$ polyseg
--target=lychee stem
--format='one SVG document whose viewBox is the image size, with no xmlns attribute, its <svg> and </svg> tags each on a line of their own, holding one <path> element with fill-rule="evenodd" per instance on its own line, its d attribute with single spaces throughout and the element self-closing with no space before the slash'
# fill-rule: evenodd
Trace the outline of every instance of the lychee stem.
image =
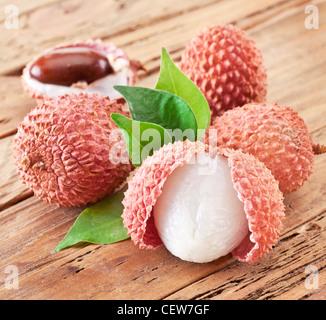
<svg viewBox="0 0 326 320">
<path fill-rule="evenodd" d="M 26 169 L 32 168 L 36 170 L 43 170 L 45 166 L 45 164 L 42 160 L 41 156 L 36 154 L 29 154 L 31 155 L 26 155 L 22 158 L 21 163 Z"/>
<path fill-rule="evenodd" d="M 137 71 L 141 70 L 147 72 L 148 70 L 146 66 L 141 62 L 137 60 L 130 60 L 130 66 L 136 71 Z"/>
<path fill-rule="evenodd" d="M 313 151 L 315 155 L 317 155 L 321 154 L 326 153 L 326 146 L 321 144 L 313 144 Z"/>
<path fill-rule="evenodd" d="M 31 165 L 30 160 L 28 156 L 26 156 L 22 158 L 21 163 L 26 169 L 29 169 Z"/>
</svg>

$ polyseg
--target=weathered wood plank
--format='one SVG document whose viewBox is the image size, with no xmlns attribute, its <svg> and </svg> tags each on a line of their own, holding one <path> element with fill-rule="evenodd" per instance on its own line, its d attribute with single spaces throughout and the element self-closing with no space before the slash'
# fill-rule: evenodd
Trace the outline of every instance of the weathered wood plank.
<svg viewBox="0 0 326 320">
<path fill-rule="evenodd" d="M 7 207 L 28 197 L 34 194 L 24 186 L 18 177 L 14 163 L 12 147 L 12 136 L 5 138 L 0 140 L 0 148 L 1 152 L 0 165 L 0 175 L 1 179 L 0 186 L 0 211 Z"/>
<path fill-rule="evenodd" d="M 273 19 L 279 16 L 280 12 L 293 11 L 293 7 L 303 12 L 305 0 L 283 1 L 263 1 L 259 2 L 251 1 L 246 1 L 245 5 L 238 0 L 224 1 L 211 4 L 210 6 L 198 8 L 195 15 L 191 12 L 183 14 L 181 23 L 179 16 L 173 17 L 168 20 L 163 20 L 153 25 L 135 29 L 118 37 L 116 40 L 113 36 L 114 42 L 128 49 L 136 57 L 140 57 L 149 70 L 155 69 L 159 61 L 161 48 L 165 47 L 171 52 L 173 57 L 178 59 L 185 47 L 185 44 L 192 39 L 194 35 L 205 27 L 213 24 L 222 23 L 230 23 L 241 26 L 243 29 L 248 31 L 266 19 Z M 259 43 L 254 34 L 252 34 L 253 39 Z"/>
<path fill-rule="evenodd" d="M 252 15 L 256 12 L 261 13 L 265 10 L 273 8 L 279 5 L 285 9 L 303 2 L 297 0 L 288 2 L 271 0 L 258 2 L 253 0 L 246 1 L 244 6 L 242 0 L 222 1 L 205 0 L 177 1 L 169 0 L 153 2 L 149 0 L 127 1 L 100 1 L 96 5 L 91 1 L 75 0 L 71 1 L 61 1 L 43 6 L 38 10 L 20 14 L 20 28 L 16 30 L 4 30 L 0 42 L 3 52 L 0 58 L 0 74 L 19 72 L 21 68 L 37 54 L 50 47 L 62 42 L 100 38 L 111 41 L 125 48 L 130 57 L 150 64 L 154 57 L 159 57 L 162 46 L 166 46 L 173 50 L 182 48 L 186 41 L 190 40 L 196 30 L 212 23 L 227 22 L 233 22 Z"/>
<path fill-rule="evenodd" d="M 11 14 L 13 11 L 12 6 L 16 7 L 16 9 L 13 9 L 18 11 L 18 15 L 24 15 L 28 14 L 33 11 L 37 10 L 44 6 L 48 6 L 48 5 L 57 3 L 57 0 L 35 0 L 31 1 L 17 0 L 13 1 L 15 2 L 10 2 L 7 0 L 1 0 L 0 3 L 0 23 L 3 24 L 4 28 L 6 28 L 6 27 L 5 23 L 7 19 L 9 24 L 12 22 Z"/>
<path fill-rule="evenodd" d="M 254 37 L 263 53 L 264 59 L 268 74 L 268 101 L 276 101 L 285 105 L 292 106 L 305 120 L 309 127 L 310 123 L 319 127 L 324 125 L 323 117 L 317 117 L 314 115 L 325 113 L 326 94 L 323 85 L 325 77 L 325 71 L 326 59 L 324 55 L 326 43 L 325 33 L 326 29 L 325 25 L 326 21 L 326 1 L 318 3 L 320 28 L 316 30 L 307 30 L 304 26 L 304 21 L 307 16 L 304 12 L 304 5 L 290 11 L 290 15 L 280 15 L 280 17 L 275 17 L 261 25 L 249 30 L 249 35 Z"/>
<path fill-rule="evenodd" d="M 212 2 L 212 0 L 203 0 L 205 1 L 194 0 L 186 2 L 158 1 L 154 4 L 149 0 L 129 1 L 120 0 L 98 1 L 95 6 L 93 1 L 69 0 L 71 1 L 49 1 L 43 5 L 38 4 L 28 10 L 24 9 L 24 4 L 21 11 L 21 4 L 16 4 L 20 11 L 19 18 L 19 29 L 6 29 L 4 23 L 2 27 L 2 36 L 0 40 L 0 45 L 3 51 L 4 51 L 0 58 L 0 74 L 16 71 L 23 67 L 31 58 L 43 50 L 61 42 L 70 41 L 83 40 L 111 35 L 118 35 L 145 24 L 151 23 L 155 20 L 164 17 L 195 9 L 199 6 L 204 6 Z"/>
<path fill-rule="evenodd" d="M 30 99 L 28 95 L 23 91 L 21 82 L 20 77 L 0 77 L 0 139 L 15 133 L 18 125 L 23 119 L 24 117 L 36 104 L 35 100 Z"/>
</svg>

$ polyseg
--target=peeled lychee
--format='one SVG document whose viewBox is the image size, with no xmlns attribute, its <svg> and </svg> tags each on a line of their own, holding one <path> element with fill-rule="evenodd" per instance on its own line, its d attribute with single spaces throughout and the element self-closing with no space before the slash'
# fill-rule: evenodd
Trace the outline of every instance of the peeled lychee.
<svg viewBox="0 0 326 320">
<path fill-rule="evenodd" d="M 49 99 L 39 103 L 23 120 L 14 139 L 14 156 L 20 177 L 25 184 L 34 191 L 35 195 L 47 202 L 65 206 L 80 206 L 93 203 L 111 193 L 122 184 L 133 167 L 130 163 L 125 144 L 120 131 L 110 117 L 113 112 L 123 113 L 121 104 L 97 95 L 78 94 L 80 95 L 63 96 L 56 99 Z"/>
<path fill-rule="evenodd" d="M 303 119 L 292 108 L 278 105 L 279 104 L 250 104 L 227 111 L 221 117 L 217 117 L 207 131 L 206 142 L 213 146 L 237 149 L 253 154 L 269 168 L 274 176 L 279 182 L 280 190 L 284 193 L 289 193 L 298 189 L 308 178 L 312 171 L 314 158 L 313 143 Z"/>
<path fill-rule="evenodd" d="M 225 157 L 218 155 L 213 159 L 209 156 L 205 157 L 205 152 L 189 160 L 194 164 L 186 164 L 177 168 L 170 174 L 163 187 L 161 196 L 157 200 L 154 211 L 155 226 L 162 241 L 169 251 L 184 260 L 198 262 L 207 262 L 227 254 L 239 245 L 248 233 L 248 223 L 243 204 L 238 197 L 231 178 L 231 172 Z"/>
<path fill-rule="evenodd" d="M 217 149 L 211 150 L 200 142 L 187 141 L 165 145 L 144 161 L 128 184 L 123 203 L 125 208 L 122 217 L 131 239 L 141 248 L 152 249 L 164 244 L 171 253 L 187 261 L 200 262 L 212 261 L 230 252 L 241 261 L 254 262 L 267 253 L 277 242 L 281 231 L 284 214 L 283 198 L 276 181 L 269 170 L 256 158 L 239 150 Z"/>
<path fill-rule="evenodd" d="M 32 98 L 40 99 L 49 98 L 56 98 L 65 94 L 92 93 L 96 93 L 112 100 L 122 98 L 121 94 L 112 88 L 115 85 L 134 85 L 137 77 L 137 71 L 143 67 L 140 62 L 129 59 L 125 52 L 111 43 L 104 44 L 100 39 L 94 41 L 78 42 L 71 44 L 63 44 L 47 50 L 29 62 L 23 70 L 22 81 L 24 89 L 29 93 Z"/>
<path fill-rule="evenodd" d="M 199 88 L 206 98 L 211 109 L 212 119 L 216 116 L 223 114 L 226 110 L 241 106 L 250 102 L 261 102 L 265 101 L 267 90 L 267 75 L 262 56 L 254 41 L 250 39 L 244 31 L 232 25 L 224 25 L 220 24 L 211 26 L 206 28 L 195 36 L 187 45 L 181 59 L 180 68 Z"/>
</svg>

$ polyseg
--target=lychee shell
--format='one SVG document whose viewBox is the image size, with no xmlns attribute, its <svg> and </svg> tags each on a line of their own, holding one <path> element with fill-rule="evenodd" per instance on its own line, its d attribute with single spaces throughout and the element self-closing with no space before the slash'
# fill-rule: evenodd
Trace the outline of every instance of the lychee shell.
<svg viewBox="0 0 326 320">
<path fill-rule="evenodd" d="M 130 163 L 123 138 L 119 135 L 120 131 L 110 117 L 110 113 L 115 112 L 123 113 L 120 105 L 115 102 L 97 95 L 78 94 L 80 95 L 63 96 L 57 99 L 49 99 L 39 103 L 23 120 L 14 139 L 14 156 L 20 178 L 34 193 L 38 197 L 49 203 L 55 203 L 61 206 L 80 206 L 93 203 L 111 193 L 122 184 L 133 167 Z"/>
<path fill-rule="evenodd" d="M 52 51 L 57 49 L 72 48 L 77 47 L 88 48 L 99 52 L 105 55 L 109 55 L 113 56 L 115 60 L 119 59 L 123 59 L 130 62 L 128 73 L 126 72 L 127 81 L 128 85 L 133 86 L 137 79 L 137 71 L 140 69 L 139 62 L 135 61 L 129 59 L 125 52 L 121 48 L 117 48 L 113 43 L 103 43 L 100 39 L 92 40 L 90 39 L 84 42 L 77 41 L 73 43 L 61 44 L 47 50 L 36 57 L 25 66 L 22 73 L 22 84 L 25 91 L 29 94 L 31 98 L 40 99 L 47 99 L 50 98 L 40 92 L 29 85 L 25 79 L 28 75 L 33 64 L 39 57 Z M 122 103 L 124 101 L 121 96 L 117 101 Z"/>
<path fill-rule="evenodd" d="M 222 115 L 224 111 L 243 105 L 249 102 L 264 102 L 267 92 L 267 75 L 262 56 L 254 41 L 250 39 L 244 31 L 232 25 L 224 25 L 220 24 L 208 27 L 200 32 L 187 44 L 180 63 L 180 68 L 200 89 L 206 98 L 211 109 L 212 119 L 216 116 Z"/>
<path fill-rule="evenodd" d="M 280 190 L 284 193 L 289 193 L 298 189 L 308 178 L 312 171 L 314 155 L 313 152 L 313 143 L 303 119 L 292 108 L 273 104 L 261 103 L 263 104 L 250 104 L 230 110 L 214 120 L 213 125 L 207 129 L 206 142 L 213 146 L 237 149 L 253 154 L 269 168 L 274 176 L 279 182 Z"/>
<path fill-rule="evenodd" d="M 141 166 L 137 168 L 134 176 L 129 182 L 123 203 L 125 208 L 123 214 L 124 225 L 135 244 L 144 249 L 152 249 L 160 246 L 162 242 L 155 227 L 153 212 L 157 198 L 161 195 L 163 186 L 169 175 L 178 167 L 187 163 L 193 155 L 204 152 L 209 152 L 213 156 L 218 153 L 228 158 L 233 183 L 239 198 L 244 204 L 244 209 L 248 219 L 250 233 L 232 253 L 237 258 L 241 261 L 254 262 L 260 257 L 264 256 L 277 242 L 282 228 L 282 221 L 284 217 L 284 209 L 282 193 L 278 190 L 278 184 L 267 168 L 261 162 L 251 155 L 242 152 L 229 149 L 216 149 L 209 151 L 207 146 L 199 142 L 186 142 L 177 142 L 164 146 L 145 160 Z"/>
</svg>

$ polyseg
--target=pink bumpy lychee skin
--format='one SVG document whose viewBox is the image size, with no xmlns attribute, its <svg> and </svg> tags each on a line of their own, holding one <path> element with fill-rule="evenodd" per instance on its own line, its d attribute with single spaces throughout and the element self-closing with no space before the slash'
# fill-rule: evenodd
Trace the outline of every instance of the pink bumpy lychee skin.
<svg viewBox="0 0 326 320">
<path fill-rule="evenodd" d="M 184 143 L 178 142 L 164 146 L 145 160 L 141 166 L 137 168 L 134 176 L 129 182 L 123 203 L 125 208 L 123 213 L 124 225 L 135 244 L 144 249 L 154 249 L 162 244 L 154 223 L 155 204 L 162 191 L 164 183 L 175 169 L 188 163 L 192 156 L 207 151 L 213 157 L 219 154 L 227 157 L 233 183 L 239 198 L 243 203 L 249 226 L 249 233 L 237 248 L 232 251 L 233 255 L 241 261 L 248 262 L 255 262 L 264 255 L 277 243 L 282 227 L 282 221 L 284 216 L 283 194 L 279 191 L 278 184 L 268 169 L 256 158 L 239 150 L 223 149 L 215 149 L 209 152 L 207 145 L 197 142 L 190 142 L 186 140 Z"/>
<path fill-rule="evenodd" d="M 63 96 L 57 99 L 49 99 L 39 103 L 23 120 L 14 139 L 14 156 L 20 177 L 27 186 L 32 189 L 35 195 L 49 203 L 55 203 L 61 206 L 82 206 L 96 201 L 111 193 L 123 183 L 133 167 L 130 163 L 124 141 L 119 130 L 110 117 L 111 112 L 123 113 L 122 106 L 115 102 L 97 95 L 78 94 L 80 95 Z"/>
<path fill-rule="evenodd" d="M 187 45 L 181 59 L 180 68 L 200 89 L 206 98 L 211 109 L 212 119 L 216 116 L 223 114 L 226 110 L 241 106 L 249 102 L 261 102 L 265 101 L 267 90 L 267 74 L 263 62 L 262 54 L 253 40 L 249 39 L 245 32 L 234 26 L 221 24 L 208 27 L 195 36 Z"/>
<path fill-rule="evenodd" d="M 314 157 L 313 146 L 313 142 L 303 119 L 292 108 L 273 104 L 261 103 L 263 104 L 250 104 L 227 111 L 221 117 L 217 117 L 207 131 L 206 142 L 212 146 L 237 149 L 253 154 L 269 168 L 274 176 L 279 182 L 280 190 L 284 193 L 289 193 L 297 190 L 308 178 L 312 172 Z"/>
</svg>

